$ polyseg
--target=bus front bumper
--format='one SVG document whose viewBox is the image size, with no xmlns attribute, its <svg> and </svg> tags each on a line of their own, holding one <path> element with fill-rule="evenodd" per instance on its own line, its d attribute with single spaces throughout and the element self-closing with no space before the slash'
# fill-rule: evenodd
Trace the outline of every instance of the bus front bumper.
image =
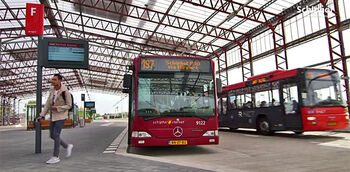
<svg viewBox="0 0 350 172">
<path fill-rule="evenodd" d="M 148 138 L 131 138 L 131 146 L 176 146 L 195 145 L 217 145 L 219 142 L 219 137 L 217 136 L 210 136 L 210 137 L 190 138 L 156 138 L 152 137 Z"/>
</svg>

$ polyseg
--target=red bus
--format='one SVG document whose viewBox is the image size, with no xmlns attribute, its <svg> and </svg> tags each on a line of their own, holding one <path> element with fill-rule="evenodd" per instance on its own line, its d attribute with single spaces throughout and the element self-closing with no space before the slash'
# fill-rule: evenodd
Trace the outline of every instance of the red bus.
<svg viewBox="0 0 350 172">
<path fill-rule="evenodd" d="M 348 127 L 348 121 L 349 117 L 346 111 L 346 106 L 343 101 L 341 91 L 340 79 L 337 72 L 332 70 L 305 68 L 290 70 L 279 70 L 251 77 L 247 81 L 227 86 L 222 88 L 222 92 L 219 96 L 219 127 L 227 127 L 233 130 L 239 128 L 252 128 L 265 135 L 273 134 L 274 131 L 283 131 L 288 130 L 300 134 L 306 131 L 319 131 L 341 129 Z"/>
<path fill-rule="evenodd" d="M 124 75 L 123 92 L 129 93 L 129 128 L 128 143 L 132 146 L 159 146 L 190 145 L 218 144 L 219 140 L 218 133 L 217 97 L 217 93 L 216 84 L 213 61 L 204 58 L 192 57 L 156 56 L 141 56 L 134 59 L 132 69 L 132 75 Z"/>
</svg>

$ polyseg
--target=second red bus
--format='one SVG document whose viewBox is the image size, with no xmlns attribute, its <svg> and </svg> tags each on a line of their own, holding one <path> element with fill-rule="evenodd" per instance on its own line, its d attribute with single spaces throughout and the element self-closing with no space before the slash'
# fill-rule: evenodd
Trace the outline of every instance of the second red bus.
<svg viewBox="0 0 350 172">
<path fill-rule="evenodd" d="M 252 128 L 263 134 L 268 135 L 276 131 L 283 131 L 288 130 L 297 133 L 302 133 L 306 131 L 321 131 L 347 128 L 349 123 L 348 121 L 349 117 L 346 111 L 346 107 L 342 97 L 340 79 L 336 71 L 323 69 L 300 68 L 291 70 L 279 70 L 251 77 L 247 81 L 227 86 L 223 88 L 222 94 L 220 94 L 219 109 L 219 127 L 227 127 L 231 129 L 244 128 Z"/>
</svg>

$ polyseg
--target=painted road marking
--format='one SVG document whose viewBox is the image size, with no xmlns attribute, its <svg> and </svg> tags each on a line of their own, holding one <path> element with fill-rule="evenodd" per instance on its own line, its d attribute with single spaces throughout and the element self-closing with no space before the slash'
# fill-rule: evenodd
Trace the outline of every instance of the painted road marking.
<svg viewBox="0 0 350 172">
<path fill-rule="evenodd" d="M 114 123 L 105 123 L 107 124 L 103 124 L 100 126 L 104 126 L 104 127 L 112 125 Z"/>
<path fill-rule="evenodd" d="M 121 142 L 125 136 L 128 130 L 127 127 L 126 127 L 111 144 L 107 147 L 103 153 L 115 153 L 119 146 L 120 146 Z"/>
</svg>

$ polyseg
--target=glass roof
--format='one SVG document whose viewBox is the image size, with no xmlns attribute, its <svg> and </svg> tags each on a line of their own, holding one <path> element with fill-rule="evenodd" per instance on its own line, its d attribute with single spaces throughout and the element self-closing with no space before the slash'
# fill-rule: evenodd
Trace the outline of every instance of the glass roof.
<svg viewBox="0 0 350 172">
<path fill-rule="evenodd" d="M 127 66 L 132 64 L 132 59 L 142 54 L 147 55 L 175 55 L 198 56 L 213 58 L 218 51 L 235 43 L 236 40 L 246 37 L 249 32 L 262 26 L 266 27 L 266 21 L 276 17 L 284 11 L 299 2 L 294 0 L 255 0 L 223 1 L 215 0 L 209 1 L 191 0 L 82 0 L 46 0 L 44 27 L 45 27 L 44 37 L 57 37 L 88 40 L 90 45 L 90 59 L 91 71 L 80 70 L 76 71 L 70 70 L 44 69 L 44 76 L 48 76 L 53 72 L 60 72 L 68 76 L 72 75 L 73 79 L 66 82 L 71 82 L 72 88 L 81 88 L 85 86 L 78 83 L 82 81 L 91 88 L 115 93 L 121 91 L 121 86 L 114 83 L 120 83 L 122 74 L 129 72 Z M 14 74 L 12 78 L 21 79 L 24 72 L 20 66 L 28 62 L 34 65 L 30 72 L 34 77 L 36 68 L 36 60 L 27 52 L 36 50 L 37 37 L 26 36 L 24 32 L 25 22 L 25 11 L 26 3 L 40 3 L 40 0 L 1 0 L 0 5 L 0 22 L 2 59 L 7 61 L 0 64 L 0 70 L 11 70 Z M 10 78 L 6 75 L 0 75 L 0 82 Z M 4 94 L 6 88 L 0 85 L 0 94 Z M 13 52 L 21 52 L 17 57 Z M 26 62 L 22 59 L 31 59 Z"/>
</svg>

